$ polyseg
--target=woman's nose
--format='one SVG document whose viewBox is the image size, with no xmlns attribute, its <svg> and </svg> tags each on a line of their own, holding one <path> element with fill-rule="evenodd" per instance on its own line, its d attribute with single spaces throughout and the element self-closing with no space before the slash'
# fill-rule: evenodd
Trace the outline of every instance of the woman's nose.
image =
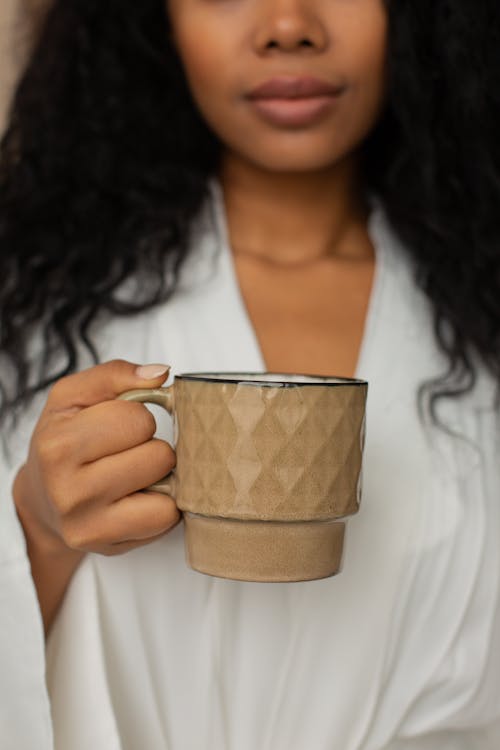
<svg viewBox="0 0 500 750">
<path fill-rule="evenodd" d="M 260 55 L 271 50 L 280 50 L 284 52 L 308 51 L 315 52 L 323 50 L 328 44 L 328 33 L 315 7 L 317 3 L 313 0 L 263 0 L 258 4 L 258 16 L 255 37 L 255 46 Z"/>
</svg>

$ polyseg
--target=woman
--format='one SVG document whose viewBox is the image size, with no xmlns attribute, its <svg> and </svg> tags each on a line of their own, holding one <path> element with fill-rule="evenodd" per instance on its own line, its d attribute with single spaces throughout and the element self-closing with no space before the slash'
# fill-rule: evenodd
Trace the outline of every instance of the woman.
<svg viewBox="0 0 500 750">
<path fill-rule="evenodd" d="M 491 0 L 477 7 L 467 2 L 240 0 L 56 1 L 48 14 L 15 99 L 3 148 L 0 216 L 3 415 L 9 425 L 6 519 L 2 574 L 10 616 L 4 659 L 13 678 L 2 687 L 7 738 L 16 747 L 68 748 L 173 748 L 400 750 L 496 749 L 499 739 L 500 610 L 498 421 L 495 399 L 500 375 L 497 204 L 499 196 L 497 12 Z M 175 370 L 237 370 L 359 375 L 370 381 L 363 509 L 350 524 L 343 574 L 332 579 L 287 585 L 244 583 L 201 576 L 185 566 L 180 515 L 171 497 L 141 491 L 172 469 L 176 457 L 142 405 L 119 402 L 115 397 L 129 388 L 160 386 L 169 374 L 160 360 Z M 21 674 L 20 655 L 30 656 Z"/>
</svg>

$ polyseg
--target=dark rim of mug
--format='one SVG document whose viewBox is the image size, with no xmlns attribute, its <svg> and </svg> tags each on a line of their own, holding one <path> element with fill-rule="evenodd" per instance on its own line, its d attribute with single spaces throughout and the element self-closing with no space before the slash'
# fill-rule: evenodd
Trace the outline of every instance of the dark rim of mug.
<svg viewBox="0 0 500 750">
<path fill-rule="evenodd" d="M 183 373 L 175 375 L 175 379 L 220 383 L 231 383 L 249 385 L 275 387 L 327 386 L 337 387 L 348 386 L 367 386 L 368 382 L 364 380 L 355 378 L 348 378 L 336 376 L 323 376 L 304 373 L 246 372 L 223 372 L 219 373 L 213 372 L 198 372 L 196 373 Z M 292 377 L 312 378 L 312 381 L 288 381 Z M 266 375 L 278 376 L 284 378 L 284 380 L 266 380 Z M 256 378 L 263 378 L 249 380 L 245 378 L 249 377 Z M 327 382 L 334 380 L 334 382 Z"/>
</svg>

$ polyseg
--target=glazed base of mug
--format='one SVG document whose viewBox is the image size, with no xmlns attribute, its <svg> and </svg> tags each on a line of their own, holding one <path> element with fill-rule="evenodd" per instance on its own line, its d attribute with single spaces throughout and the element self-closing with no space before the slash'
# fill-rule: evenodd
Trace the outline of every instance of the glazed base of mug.
<svg viewBox="0 0 500 750">
<path fill-rule="evenodd" d="M 335 575 L 341 571 L 345 529 L 345 522 L 337 520 L 315 521 L 261 521 L 211 517 L 184 512 L 186 561 L 194 570 L 213 576 L 244 581 L 265 582 L 289 582 L 319 579 Z"/>
</svg>

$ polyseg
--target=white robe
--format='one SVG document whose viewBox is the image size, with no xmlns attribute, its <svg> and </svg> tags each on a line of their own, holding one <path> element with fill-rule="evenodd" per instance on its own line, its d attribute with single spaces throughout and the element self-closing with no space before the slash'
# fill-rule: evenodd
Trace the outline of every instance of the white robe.
<svg viewBox="0 0 500 750">
<path fill-rule="evenodd" d="M 4 750 L 222 750 L 497 750 L 500 746 L 500 435 L 491 379 L 483 373 L 473 395 L 448 405 L 442 415 L 466 440 L 421 425 L 416 408 L 416 388 L 424 380 L 443 371 L 445 363 L 433 340 L 430 305 L 413 283 L 411 264 L 379 208 L 373 209 L 369 229 L 376 251 L 376 271 L 357 371 L 369 384 L 361 512 L 348 521 L 342 574 L 308 583 L 270 584 L 239 582 L 204 576 L 185 565 L 182 523 L 158 542 L 116 558 L 88 555 L 74 576 L 44 652 L 42 626 L 21 533 L 12 508 L 10 486 L 18 463 L 23 460 L 37 409 L 13 440 L 13 466 L 1 465 L 3 498 L 0 532 L 0 747 Z M 171 375 L 192 371 L 263 371 L 267 369 L 239 287 L 229 245 L 220 185 L 212 182 L 212 197 L 202 214 L 178 292 L 167 304 L 132 319 L 115 319 L 100 329 L 99 344 L 104 360 L 118 357 L 137 362 L 164 362 L 172 365 Z M 155 409 L 160 436 L 173 439 L 171 417 Z"/>
</svg>

